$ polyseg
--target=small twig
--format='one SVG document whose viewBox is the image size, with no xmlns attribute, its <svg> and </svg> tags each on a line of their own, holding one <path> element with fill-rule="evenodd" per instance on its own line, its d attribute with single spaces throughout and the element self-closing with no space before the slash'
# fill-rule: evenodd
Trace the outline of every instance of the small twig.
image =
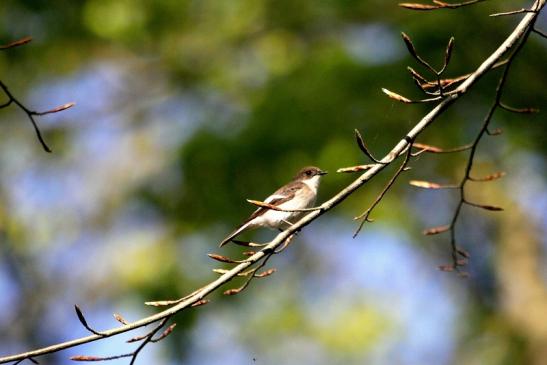
<svg viewBox="0 0 547 365">
<path fill-rule="evenodd" d="M 2 81 L 0 81 L 0 87 L 8 98 L 8 101 L 5 103 L 0 105 L 0 109 L 8 106 L 14 103 L 26 114 L 30 121 L 34 129 L 38 139 L 43 148 L 47 152 L 51 152 L 51 150 L 44 140 L 40 130 L 33 116 L 42 116 L 47 114 L 56 113 L 67 109 L 75 105 L 75 103 L 68 103 L 53 109 L 44 112 L 40 112 L 34 111 L 29 109 L 25 106 L 17 99 L 13 95 Z M 0 45 L 0 50 L 4 50 L 20 46 L 28 43 L 33 39 L 30 37 L 26 37 L 10 43 L 6 45 Z"/>
<path fill-rule="evenodd" d="M 471 206 L 487 210 L 492 211 L 501 211 L 505 210 L 501 207 L 492 205 L 486 205 L 475 203 L 465 200 L 462 202 L 464 203 Z"/>
<path fill-rule="evenodd" d="M 486 134 L 490 136 L 497 136 L 502 134 L 503 132 L 504 131 L 500 128 L 496 128 L 492 130 L 488 129 L 486 130 Z"/>
<path fill-rule="evenodd" d="M 454 37 L 451 37 L 448 42 L 447 46 L 445 50 L 445 54 L 444 61 L 443 65 L 441 69 L 438 73 L 439 77 L 445 71 L 450 61 L 454 44 Z M 442 80 L 438 80 L 439 84 Z M 439 87 L 441 86 L 440 84 Z"/>
<path fill-rule="evenodd" d="M 460 257 L 463 251 L 457 246 L 456 239 L 456 224 L 460 216 L 462 207 L 465 204 L 488 210 L 497 211 L 502 210 L 501 207 L 477 204 L 467 201 L 465 193 L 465 186 L 468 181 L 479 181 L 471 177 L 471 173 L 477 148 L 484 135 L 497 135 L 501 133 L 501 130 L 490 131 L 489 126 L 495 111 L 498 107 L 503 108 L 501 101 L 504 86 L 508 76 L 509 70 L 516 55 L 520 52 L 533 28 L 535 19 L 523 30 L 523 35 L 517 44 L 513 52 L 507 59 L 497 85 L 494 100 L 489 110 L 484 118 L 481 128 L 471 146 L 469 155 L 464 175 L 459 185 L 459 201 L 454 211 L 449 227 L 452 264 L 446 266 L 455 269 L 458 273 L 462 273 L 459 267 L 465 265 L 466 261 L 462 261 Z M 490 181 L 504 175 L 500 173 L 485 178 L 483 181 Z"/>
<path fill-rule="evenodd" d="M 419 148 L 425 152 L 432 153 L 452 153 L 464 151 L 468 150 L 472 148 L 472 144 L 469 144 L 457 147 L 446 149 L 430 145 L 415 142 L 412 147 Z"/>
<path fill-rule="evenodd" d="M 152 343 L 156 343 L 162 340 L 172 333 L 175 327 L 176 327 L 176 323 L 174 323 L 172 324 L 166 328 L 162 334 L 156 338 L 152 338 L 151 341 Z"/>
<path fill-rule="evenodd" d="M 526 13 L 535 12 L 532 10 L 523 8 L 518 10 L 513 11 L 503 12 L 491 14 L 488 16 L 492 17 L 496 17 L 512 15 Z"/>
<path fill-rule="evenodd" d="M 444 185 L 427 181 L 417 180 L 410 180 L 409 184 L 416 187 L 427 189 L 458 189 L 460 185 Z"/>
<path fill-rule="evenodd" d="M 506 173 L 502 171 L 501 172 L 497 172 L 483 177 L 481 178 L 474 178 L 470 176 L 467 178 L 471 181 L 476 182 L 486 182 L 496 180 L 506 175 Z"/>
<path fill-rule="evenodd" d="M 281 246 L 281 247 L 274 251 L 275 254 L 277 254 L 285 250 L 290 244 L 295 236 L 295 234 L 293 234 L 287 237 L 287 238 Z"/>
<path fill-rule="evenodd" d="M 474 73 L 469 73 L 454 78 L 446 79 L 441 79 L 441 83 L 442 85 L 445 89 L 448 87 L 466 80 L 469 77 Z M 421 86 L 425 89 L 429 89 L 438 87 L 437 82 L 434 82 L 426 81 L 426 83 L 421 83 L 423 84 Z M 508 60 L 503 60 L 496 63 L 492 66 L 492 69 L 496 69 L 506 64 Z M 450 95 L 451 93 L 452 92 L 448 92 L 444 94 L 446 94 Z"/>
<path fill-rule="evenodd" d="M 199 294 L 204 288 L 205 287 L 201 287 L 201 288 L 195 290 L 189 294 L 181 298 L 174 300 L 149 301 L 145 302 L 144 304 L 149 306 L 153 306 L 157 307 L 162 306 L 168 306 L 178 304 L 190 298 Z"/>
<path fill-rule="evenodd" d="M 151 331 L 149 333 L 147 337 L 132 354 L 132 358 L 130 364 L 130 365 L 134 364 L 139 354 L 146 345 L 150 342 L 151 342 L 154 336 L 165 324 L 170 318 L 170 316 L 162 319 L 158 325 Z"/>
<path fill-rule="evenodd" d="M 429 98 L 416 100 L 412 100 L 385 88 L 380 89 L 390 98 L 397 101 L 402 102 L 406 104 L 410 104 L 427 103 L 441 100 L 443 98 L 440 96 Z"/>
<path fill-rule="evenodd" d="M 367 164 L 365 165 L 360 165 L 348 167 L 341 168 L 337 169 L 337 172 L 340 173 L 348 173 L 364 171 L 374 167 L 377 164 Z"/>
<path fill-rule="evenodd" d="M 415 3 L 403 3 L 397 4 L 401 7 L 412 10 L 418 10 L 423 11 L 443 9 L 455 9 L 466 6 L 473 5 L 486 0 L 472 0 L 460 3 L 446 3 L 441 1 L 433 0 L 436 5 L 430 5 Z"/>
<path fill-rule="evenodd" d="M 544 32 L 534 27 L 534 28 L 531 30 L 535 33 L 539 35 L 544 38 L 547 38 L 547 33 Z"/>
<path fill-rule="evenodd" d="M 170 317 L 166 317 L 159 322 L 152 330 L 147 333 L 143 335 L 134 337 L 125 342 L 132 343 L 140 341 L 144 341 L 132 352 L 123 354 L 104 357 L 82 355 L 72 356 L 70 360 L 77 361 L 93 362 L 104 361 L 108 361 L 115 360 L 123 358 L 132 357 L 130 364 L 134 364 L 137 357 L 144 347 L 149 343 L 156 343 L 160 341 L 169 335 L 177 324 L 173 324 L 166 329 L 159 337 L 154 339 L 154 337 L 158 331 L 162 328 Z"/>
<path fill-rule="evenodd" d="M 441 226 L 438 226 L 426 229 L 422 232 L 425 235 L 435 235 L 449 231 L 451 227 L 449 226 L 451 225 L 445 225 Z"/>
<path fill-rule="evenodd" d="M 412 145 L 412 141 L 410 141 L 404 161 L 396 172 L 388 182 L 384 188 L 365 212 L 354 218 L 356 220 L 361 220 L 361 221 L 353 236 L 354 239 L 359 233 L 366 222 L 371 222 L 369 216 L 373 210 L 379 203 L 394 183 L 398 177 L 405 169 L 411 157 Z"/>
<path fill-rule="evenodd" d="M 120 314 L 114 313 L 113 315 L 115 319 L 119 322 L 124 325 L 128 325 L 128 323 Z"/>
<path fill-rule="evenodd" d="M 17 99 L 13 95 L 2 81 L 0 81 L 0 87 L 4 92 L 8 98 L 8 102 L 1 105 L 0 104 L 0 108 L 6 107 L 13 103 L 17 105 L 28 117 L 34 129 L 38 139 L 43 148 L 47 152 L 52 152 L 48 145 L 47 145 L 35 120 L 33 116 L 42 116 L 47 114 L 56 113 L 70 108 L 76 104 L 72 102 L 64 104 L 60 106 L 47 111 L 41 112 L 34 111 L 29 109 L 25 106 Z"/>
<path fill-rule="evenodd" d="M 20 360 L 15 362 L 13 365 L 17 365 L 21 363 L 26 360 L 28 360 L 35 364 L 39 364 L 38 361 L 35 360 L 31 357 L 27 358 L 24 358 Z"/>
<path fill-rule="evenodd" d="M 528 114 L 534 113 L 538 113 L 539 111 L 539 109 L 535 108 L 517 108 L 511 107 L 501 102 L 500 101 L 499 105 L 501 108 L 507 111 L 515 113 Z"/>
<path fill-rule="evenodd" d="M 436 81 L 435 83 L 430 83 L 422 76 L 410 67 L 406 67 L 412 75 L 413 79 L 420 90 L 426 94 L 436 96 L 436 97 L 417 101 L 413 101 L 398 94 L 392 92 L 386 89 L 382 90 L 391 98 L 406 103 L 419 103 L 434 101 L 445 96 L 445 90 L 442 84 L 446 84 L 446 81 L 442 79 L 442 75 L 446 70 L 450 61 L 454 44 L 454 37 L 450 38 L 445 49 L 444 58 L 442 67 L 438 70 L 433 67 L 418 54 L 409 36 L 402 32 L 402 37 L 410 54 L 421 64 L 427 68 L 434 76 Z M 425 89 L 424 85 L 428 84 L 434 84 L 437 90 L 434 92 L 430 92 Z"/>
<path fill-rule="evenodd" d="M 244 283 L 243 285 L 242 285 L 238 288 L 229 289 L 223 292 L 224 295 L 234 295 L 239 293 L 246 289 L 249 285 L 250 283 L 255 277 L 254 273 L 266 265 L 267 261 L 271 258 L 275 251 L 271 251 L 270 253 L 266 254 L 266 255 L 262 261 L 253 269 L 252 268 L 253 273 Z"/>
<path fill-rule="evenodd" d="M 267 245 L 267 243 L 262 243 L 248 242 L 235 239 L 232 239 L 231 242 L 236 244 L 237 245 L 245 247 L 263 247 Z"/>
<path fill-rule="evenodd" d="M 128 353 L 124 354 L 116 355 L 104 357 L 95 356 L 81 355 L 76 355 L 69 358 L 73 361 L 88 362 L 92 362 L 107 361 L 120 359 L 130 357 L 134 354 L 132 353 Z"/>
<path fill-rule="evenodd" d="M 367 147 L 361 134 L 358 129 L 354 129 L 357 144 L 361 151 L 371 160 L 375 163 L 378 164 L 383 164 L 385 163 L 375 158 L 372 154 Z"/>
<path fill-rule="evenodd" d="M 0 50 L 4 50 L 20 46 L 24 45 L 32 41 L 32 37 L 28 36 L 21 39 L 17 40 L 5 45 L 0 45 Z"/>
<path fill-rule="evenodd" d="M 221 255 L 212 253 L 208 253 L 207 255 L 211 258 L 217 261 L 225 263 L 237 263 L 237 264 L 246 262 L 249 259 L 242 260 L 238 260 L 232 259 L 226 256 Z"/>
<path fill-rule="evenodd" d="M 401 35 L 408 50 L 411 55 L 420 63 L 432 72 L 433 74 L 438 75 L 438 71 L 434 68 L 417 53 L 417 51 L 410 38 L 406 33 L 402 32 Z"/>
<path fill-rule="evenodd" d="M 76 305 L 74 305 L 75 310 L 78 318 L 82 325 L 90 332 L 96 335 L 101 336 L 105 336 L 104 334 L 95 330 L 89 326 L 80 308 Z"/>
</svg>

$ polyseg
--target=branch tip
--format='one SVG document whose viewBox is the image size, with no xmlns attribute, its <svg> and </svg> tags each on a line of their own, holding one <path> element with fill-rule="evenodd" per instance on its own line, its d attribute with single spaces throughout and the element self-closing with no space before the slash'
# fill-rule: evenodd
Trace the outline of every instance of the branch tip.
<svg viewBox="0 0 547 365">
<path fill-rule="evenodd" d="M 401 95 L 391 91 L 385 88 L 381 88 L 382 92 L 384 93 L 390 98 L 394 100 L 408 104 L 414 103 L 413 102 L 413 101 Z"/>
<path fill-rule="evenodd" d="M 434 235 L 449 231 L 452 228 L 451 225 L 444 225 L 442 226 L 438 226 L 430 228 L 427 229 L 422 232 L 425 235 Z"/>
<path fill-rule="evenodd" d="M 0 45 L 0 50 L 4 50 L 24 45 L 32 41 L 32 37 L 28 36 L 21 39 L 17 40 L 5 45 Z"/>
<path fill-rule="evenodd" d="M 128 325 L 128 323 L 120 314 L 114 313 L 113 315 L 115 319 L 119 322 L 124 325 Z"/>
</svg>

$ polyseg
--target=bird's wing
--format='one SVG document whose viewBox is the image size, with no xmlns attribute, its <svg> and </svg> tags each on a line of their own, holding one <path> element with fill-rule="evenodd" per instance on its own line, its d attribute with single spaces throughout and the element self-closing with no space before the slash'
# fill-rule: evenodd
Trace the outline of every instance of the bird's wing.
<svg viewBox="0 0 547 365">
<path fill-rule="evenodd" d="M 273 205 L 278 206 L 290 200 L 295 196 L 297 191 L 303 188 L 305 184 L 301 182 L 296 182 L 296 181 L 288 184 L 279 189 L 263 201 Z M 270 209 L 262 207 L 260 207 L 254 211 L 247 220 L 246 220 L 239 226 L 228 236 L 220 243 L 220 247 L 221 247 L 230 241 L 235 237 L 245 230 L 252 220 L 266 213 Z"/>
<path fill-rule="evenodd" d="M 285 186 L 279 189 L 267 198 L 264 202 L 275 206 L 279 206 L 284 203 L 292 199 L 295 195 L 297 191 L 303 188 L 304 183 L 298 181 L 296 182 L 292 182 Z M 271 209 L 263 207 L 258 207 L 251 215 L 242 225 L 245 224 L 253 219 L 262 215 Z"/>
</svg>

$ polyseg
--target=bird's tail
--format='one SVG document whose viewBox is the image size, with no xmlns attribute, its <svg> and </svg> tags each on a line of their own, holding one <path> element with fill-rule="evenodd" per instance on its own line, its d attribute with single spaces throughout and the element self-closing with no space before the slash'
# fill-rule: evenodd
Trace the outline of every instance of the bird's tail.
<svg viewBox="0 0 547 365">
<path fill-rule="evenodd" d="M 229 242 L 243 231 L 249 226 L 250 222 L 247 222 L 239 227 L 227 236 L 219 245 L 220 248 Z"/>
</svg>

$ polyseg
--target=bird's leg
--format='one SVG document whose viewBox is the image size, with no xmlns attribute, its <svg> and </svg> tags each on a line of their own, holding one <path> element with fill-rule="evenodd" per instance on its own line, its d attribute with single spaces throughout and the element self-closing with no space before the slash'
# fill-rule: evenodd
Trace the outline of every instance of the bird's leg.
<svg viewBox="0 0 547 365">
<path fill-rule="evenodd" d="M 288 221 L 283 219 L 282 222 L 288 225 L 289 227 L 294 225 L 294 224 Z M 300 230 L 300 229 L 296 231 L 295 230 L 294 235 L 297 235 Z M 283 232 L 283 229 L 279 228 L 280 231 Z"/>
</svg>

